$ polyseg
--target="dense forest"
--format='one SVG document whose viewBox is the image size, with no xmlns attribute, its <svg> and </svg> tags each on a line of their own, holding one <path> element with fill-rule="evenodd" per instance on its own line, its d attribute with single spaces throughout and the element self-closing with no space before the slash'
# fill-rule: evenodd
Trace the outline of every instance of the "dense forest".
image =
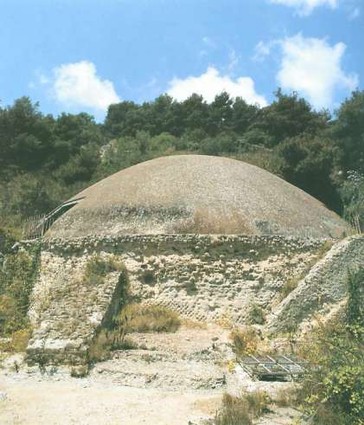
<svg viewBox="0 0 364 425">
<path fill-rule="evenodd" d="M 130 101 L 110 105 L 104 123 L 96 123 L 93 117 L 85 113 L 75 115 L 63 113 L 57 117 L 41 113 L 38 104 L 27 97 L 20 98 L 10 106 L 0 107 L 0 228 L 12 229 L 20 237 L 23 219 L 39 214 L 47 213 L 64 200 L 94 182 L 121 169 L 158 156 L 185 153 L 229 156 L 255 164 L 272 172 L 306 191 L 349 220 L 359 229 L 364 222 L 364 91 L 355 91 L 338 109 L 333 116 L 327 110 L 315 111 L 307 101 L 294 93 L 287 95 L 278 90 L 272 103 L 264 108 L 247 104 L 242 98 L 230 98 L 224 91 L 209 104 L 200 96 L 194 95 L 180 103 L 165 95 L 140 105 Z"/>
</svg>

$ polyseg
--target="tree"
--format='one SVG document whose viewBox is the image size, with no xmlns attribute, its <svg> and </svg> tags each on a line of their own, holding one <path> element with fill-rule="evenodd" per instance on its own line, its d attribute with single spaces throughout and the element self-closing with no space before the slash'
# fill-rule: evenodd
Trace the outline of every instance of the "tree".
<svg viewBox="0 0 364 425">
<path fill-rule="evenodd" d="M 133 135 L 135 130 L 135 124 L 138 120 L 140 106 L 131 101 L 124 101 L 119 103 L 110 105 L 108 109 L 106 117 L 104 123 L 104 130 L 108 135 L 110 137 L 118 137 L 122 135 Z"/>
<path fill-rule="evenodd" d="M 331 178 L 334 160 L 334 148 L 331 140 L 323 137 L 313 137 L 307 133 L 296 137 L 288 138 L 282 143 L 276 147 L 275 151 L 282 161 L 281 170 L 282 175 L 286 180 L 302 189 L 323 202 L 330 208 L 338 212 L 342 210 L 341 200 L 338 191 Z"/>
<path fill-rule="evenodd" d="M 233 131 L 240 135 L 245 133 L 249 127 L 253 125 L 259 112 L 258 106 L 254 105 L 250 105 L 245 102 L 241 97 L 237 97 L 234 102 L 232 106 L 231 127 Z"/>
<path fill-rule="evenodd" d="M 314 136 L 318 134 L 327 128 L 330 117 L 326 111 L 320 112 L 315 112 L 306 100 L 298 97 L 297 93 L 293 93 L 289 95 L 284 95 L 279 88 L 275 94 L 276 100 L 269 105 L 260 110 L 252 127 L 260 129 L 271 137 L 272 147 L 284 141 L 284 139 L 298 136 L 304 133 Z"/>
<path fill-rule="evenodd" d="M 181 125 L 184 129 L 184 133 L 190 133 L 194 131 L 194 130 L 206 132 L 208 125 L 208 110 L 209 106 L 204 100 L 202 96 L 194 94 L 180 104 L 179 111 L 179 117 Z"/>
<path fill-rule="evenodd" d="M 39 111 L 39 107 L 38 103 L 33 104 L 29 98 L 25 97 L 16 100 L 12 106 L 0 110 L 0 169 L 3 174 L 11 169 L 34 170 L 42 166 L 48 155 L 52 152 L 54 120 L 50 117 L 44 117 Z"/>
<path fill-rule="evenodd" d="M 360 173 L 364 173 L 364 91 L 355 91 L 349 99 L 342 104 L 337 113 L 337 118 L 333 125 L 332 134 L 338 148 L 338 153 L 337 158 L 339 166 L 344 175 L 349 170 L 354 170 Z"/>
<path fill-rule="evenodd" d="M 341 187 L 340 191 L 342 198 L 344 206 L 344 216 L 353 226 L 357 230 L 358 234 L 364 231 L 364 175 L 359 173 L 355 171 L 349 170 L 347 174 L 347 179 Z"/>
<path fill-rule="evenodd" d="M 223 92 L 220 94 L 216 95 L 214 101 L 209 105 L 208 112 L 208 128 L 207 130 L 210 135 L 215 136 L 220 132 L 225 131 L 230 129 L 232 125 L 233 107 L 233 101 L 227 92 Z"/>
</svg>

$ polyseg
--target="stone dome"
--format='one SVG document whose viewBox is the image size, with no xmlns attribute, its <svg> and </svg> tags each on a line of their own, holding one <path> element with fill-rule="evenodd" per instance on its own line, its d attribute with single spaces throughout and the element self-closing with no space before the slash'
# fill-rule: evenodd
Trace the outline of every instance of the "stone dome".
<svg viewBox="0 0 364 425">
<path fill-rule="evenodd" d="M 180 155 L 157 158 L 125 169 L 106 178 L 86 189 L 68 201 L 67 205 L 75 204 L 54 223 L 46 233 L 46 237 L 74 238 L 94 235 L 101 236 L 112 236 L 130 234 L 177 234 L 188 233 L 213 234 L 277 235 L 322 238 L 338 238 L 350 232 L 349 226 L 339 217 L 310 195 L 272 174 L 255 166 L 229 158 L 198 155 Z"/>
</svg>

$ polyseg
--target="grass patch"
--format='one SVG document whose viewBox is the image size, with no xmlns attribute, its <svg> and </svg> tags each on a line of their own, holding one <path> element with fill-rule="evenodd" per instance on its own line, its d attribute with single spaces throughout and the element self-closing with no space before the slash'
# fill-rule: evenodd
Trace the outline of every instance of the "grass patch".
<svg viewBox="0 0 364 425">
<path fill-rule="evenodd" d="M 119 271 L 123 268 L 122 264 L 118 263 L 114 258 L 110 258 L 104 259 L 99 255 L 95 255 L 87 262 L 83 278 L 84 282 L 95 286 L 103 283 L 105 277 L 110 273 L 114 272 Z"/>
<path fill-rule="evenodd" d="M 259 340 L 259 338 L 254 328 L 250 327 L 246 327 L 242 328 L 236 328 L 231 331 L 230 338 L 232 342 L 232 346 L 233 350 L 237 357 L 240 357 L 246 355 L 251 354 L 257 351 Z"/>
<path fill-rule="evenodd" d="M 128 304 L 121 311 L 118 318 L 116 319 L 114 328 L 109 330 L 105 329 L 101 329 L 90 345 L 88 353 L 88 363 L 93 363 L 106 360 L 110 358 L 113 351 L 118 350 L 128 350 L 141 348 L 126 335 L 135 332 L 174 332 L 181 326 L 181 321 L 176 313 L 166 308 L 158 306 L 145 306 L 138 304 Z"/>
<path fill-rule="evenodd" d="M 269 407 L 270 400 L 267 394 L 261 391 L 255 391 L 257 392 L 247 393 L 239 397 L 236 397 L 225 393 L 222 402 L 222 406 L 216 414 L 214 422 L 214 425 L 253 425 L 253 420 L 259 417 L 263 414 L 269 412 Z"/>
<path fill-rule="evenodd" d="M 130 350 L 139 348 L 135 342 L 121 334 L 117 329 L 112 331 L 108 331 L 103 328 L 98 334 L 90 346 L 88 352 L 88 363 L 93 363 L 110 359 L 113 351 L 118 350 Z"/>
<path fill-rule="evenodd" d="M 145 306 L 138 304 L 129 304 L 123 308 L 120 314 L 118 322 L 119 327 L 123 330 L 125 334 L 135 332 L 176 332 L 181 325 L 181 321 L 177 313 L 167 308 L 155 305 Z"/>
<path fill-rule="evenodd" d="M 27 346 L 32 333 L 31 328 L 24 328 L 13 332 L 7 341 L 0 343 L 0 351 L 6 352 L 10 353 L 25 352 Z"/>
<path fill-rule="evenodd" d="M 182 320 L 182 325 L 187 328 L 190 329 L 207 329 L 207 323 L 187 318 Z"/>
</svg>

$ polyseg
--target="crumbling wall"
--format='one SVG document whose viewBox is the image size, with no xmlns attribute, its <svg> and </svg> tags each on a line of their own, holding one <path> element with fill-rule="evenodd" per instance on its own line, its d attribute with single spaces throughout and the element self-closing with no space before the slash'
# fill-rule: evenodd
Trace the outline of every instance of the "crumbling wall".
<svg viewBox="0 0 364 425">
<path fill-rule="evenodd" d="M 274 310 L 269 318 L 269 323 L 268 328 L 274 332 L 280 331 L 295 330 L 300 326 L 304 327 L 307 322 L 315 316 L 321 315 L 322 316 L 328 315 L 332 309 L 336 307 L 336 304 L 344 299 L 347 293 L 348 272 L 357 270 L 360 267 L 364 267 L 364 235 L 349 237 L 334 245 L 331 249 L 310 271 L 298 284 L 296 289 L 289 294 Z"/>
<path fill-rule="evenodd" d="M 245 323 L 255 319 L 250 316 L 252 305 L 266 313 L 279 304 L 282 298 L 282 289 L 290 278 L 299 279 L 322 255 L 326 241 L 278 237 L 279 236 L 256 237 L 202 235 L 135 235 L 112 238 L 89 238 L 69 240 L 49 240 L 44 243 L 41 259 L 41 272 L 32 296 L 32 303 L 29 315 L 35 330 L 27 350 L 29 361 L 79 363 L 85 360 L 89 343 L 100 325 L 118 286 L 120 272 L 112 271 L 97 285 L 91 284 L 84 278 L 87 262 L 96 254 L 106 260 L 111 258 L 125 265 L 130 283 L 130 298 L 135 302 L 164 305 L 177 311 L 184 317 L 202 321 L 212 321 L 227 320 L 238 323 Z"/>
</svg>

